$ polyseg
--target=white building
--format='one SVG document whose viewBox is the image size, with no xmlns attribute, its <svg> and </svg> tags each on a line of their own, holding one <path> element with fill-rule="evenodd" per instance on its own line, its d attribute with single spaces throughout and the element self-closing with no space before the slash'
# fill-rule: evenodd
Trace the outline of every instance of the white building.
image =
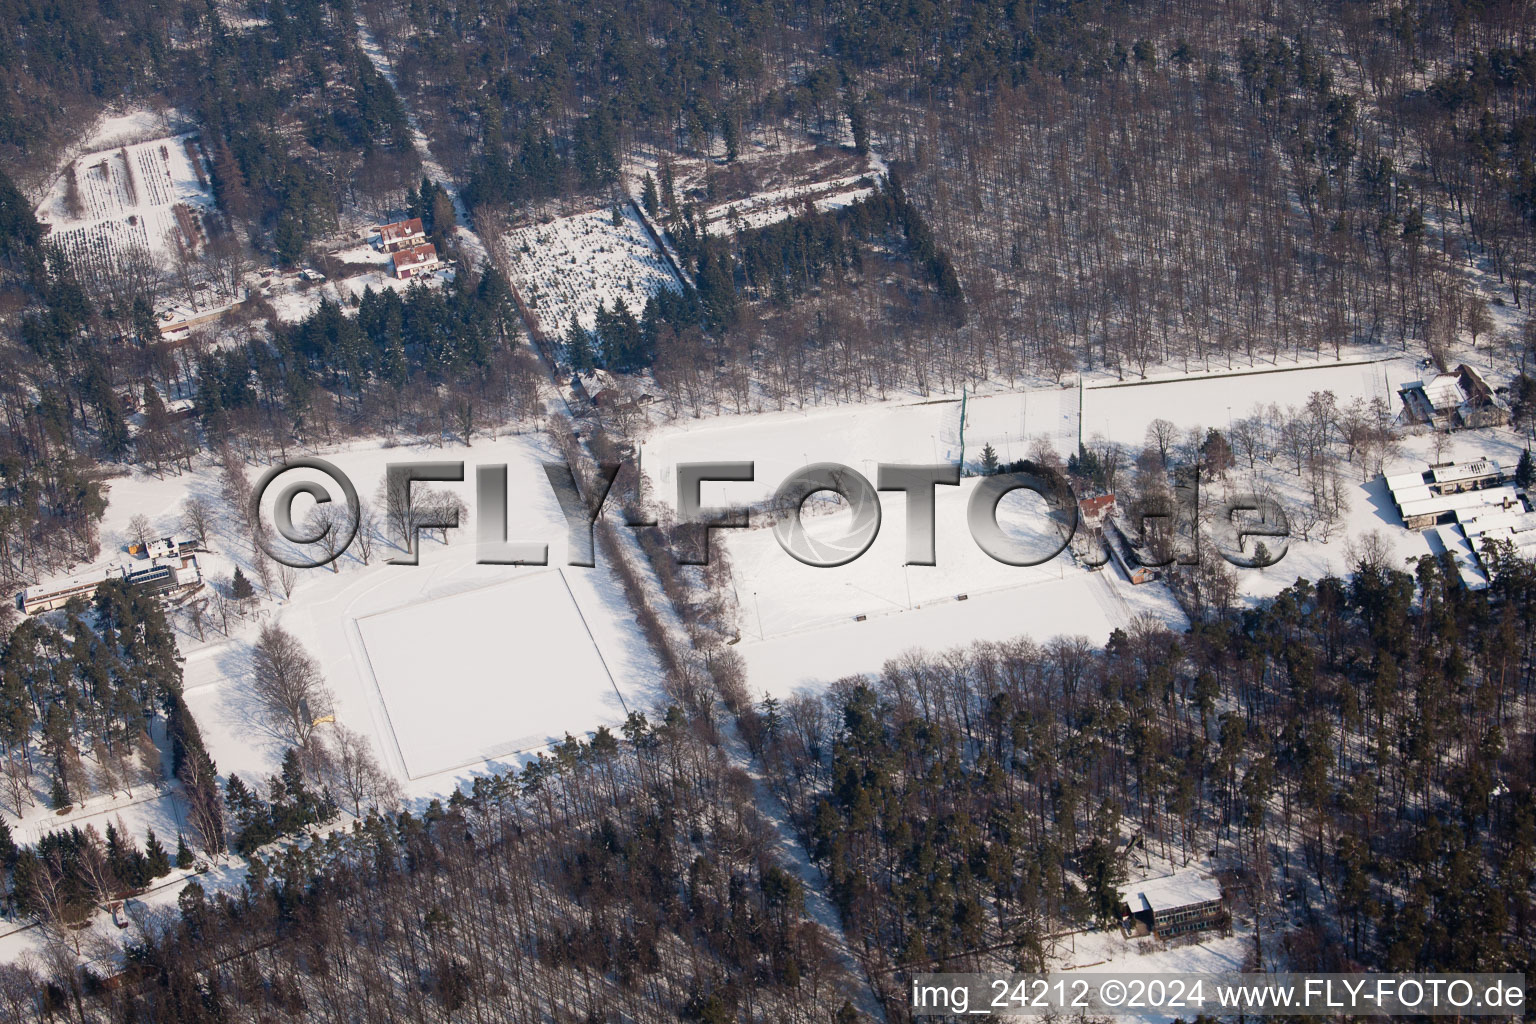
<svg viewBox="0 0 1536 1024">
<path fill-rule="evenodd" d="M 1130 935 L 1152 934 L 1166 938 L 1221 925 L 1225 913 L 1221 885 L 1203 869 L 1187 868 L 1170 875 L 1124 885 L 1120 891 L 1122 927 Z"/>
<path fill-rule="evenodd" d="M 195 555 L 189 553 L 174 557 L 153 557 L 125 563 L 113 562 L 97 566 L 72 576 L 43 583 L 26 589 L 21 596 L 21 610 L 27 615 L 61 608 L 76 596 L 90 601 L 103 583 L 115 579 L 125 579 L 131 585 L 162 593 L 193 588 L 202 583 L 201 571 Z"/>
</svg>

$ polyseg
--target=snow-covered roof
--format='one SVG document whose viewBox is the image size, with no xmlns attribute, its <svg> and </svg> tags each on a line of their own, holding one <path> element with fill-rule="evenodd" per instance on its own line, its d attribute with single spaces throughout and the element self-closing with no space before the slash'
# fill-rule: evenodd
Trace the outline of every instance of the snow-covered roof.
<svg viewBox="0 0 1536 1024">
<path fill-rule="evenodd" d="M 397 271 L 401 268 L 436 262 L 437 258 L 435 246 L 430 243 L 421 245 L 397 251 L 393 255 L 393 261 Z"/>
<path fill-rule="evenodd" d="M 43 582 L 24 590 L 25 599 L 30 601 L 81 587 L 93 587 L 109 579 L 122 577 L 122 565 L 114 562 L 97 566 L 72 575 Z"/>
<path fill-rule="evenodd" d="M 109 579 L 131 579 L 137 574 L 168 567 L 174 569 L 188 567 L 181 560 L 165 556 L 156 556 L 143 559 L 99 563 L 70 576 L 53 579 L 25 589 L 24 596 L 26 601 L 33 602 L 83 588 L 92 590 Z M 188 560 L 191 567 L 197 568 L 196 556 L 190 556 Z"/>
<path fill-rule="evenodd" d="M 1121 890 L 1121 898 L 1133 911 L 1146 910 L 1159 911 L 1220 900 L 1222 895 L 1219 883 L 1199 869 L 1188 868 L 1166 876 L 1128 884 Z"/>
<path fill-rule="evenodd" d="M 1507 509 L 1519 501 L 1514 487 L 1506 485 L 1500 487 L 1438 495 L 1399 502 L 1399 509 L 1404 519 L 1427 515 L 1437 515 L 1486 506 L 1490 509 Z"/>
<path fill-rule="evenodd" d="M 418 217 L 383 225 L 379 229 L 382 244 L 386 244 L 424 235 L 424 231 L 422 219 Z"/>
<path fill-rule="evenodd" d="M 1404 489 L 1415 487 L 1421 487 L 1425 486 L 1424 474 L 1420 471 L 1385 474 L 1385 481 L 1389 490 L 1395 494 Z"/>
<path fill-rule="evenodd" d="M 1454 373 L 1441 373 L 1422 385 L 1426 397 L 1437 411 L 1453 409 L 1463 404 L 1468 397 L 1462 385 L 1459 375 Z"/>
<path fill-rule="evenodd" d="M 1536 530 L 1536 513 L 1526 512 L 1522 509 L 1505 510 L 1500 508 L 1475 508 L 1464 510 L 1457 510 L 1456 517 L 1458 522 L 1470 537 L 1497 531 L 1506 531 L 1512 535 Z"/>
<path fill-rule="evenodd" d="M 1415 502 L 1424 501 L 1436 496 L 1427 485 L 1421 483 L 1415 486 L 1407 486 L 1393 491 L 1393 497 L 1400 507 Z"/>
<path fill-rule="evenodd" d="M 1430 474 L 1435 484 L 1445 484 L 1503 474 L 1500 465 L 1496 460 L 1484 458 L 1468 462 L 1456 463 L 1430 468 Z"/>
<path fill-rule="evenodd" d="M 1426 532 L 1437 537 L 1446 551 L 1452 555 L 1461 581 L 1468 590 L 1479 590 L 1486 589 L 1488 585 L 1488 578 L 1469 540 L 1459 525 L 1442 526 Z"/>
</svg>

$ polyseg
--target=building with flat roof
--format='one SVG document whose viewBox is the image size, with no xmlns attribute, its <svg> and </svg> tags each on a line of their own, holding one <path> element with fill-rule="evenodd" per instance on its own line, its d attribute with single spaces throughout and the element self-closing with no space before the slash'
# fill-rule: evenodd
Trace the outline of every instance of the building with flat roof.
<svg viewBox="0 0 1536 1024">
<path fill-rule="evenodd" d="M 1452 463 L 1431 467 L 1427 474 L 1429 484 L 1441 494 L 1496 486 L 1504 481 L 1505 475 L 1501 466 L 1496 460 L 1484 458 L 1462 463 Z"/>
<path fill-rule="evenodd" d="M 1433 525 L 1447 525 L 1455 522 L 1458 514 L 1484 508 L 1505 511 L 1523 507 L 1513 486 L 1508 485 L 1481 491 L 1465 491 L 1442 494 L 1412 492 L 1399 497 L 1394 495 L 1400 513 L 1406 526 L 1413 530 L 1421 530 Z"/>
<path fill-rule="evenodd" d="M 1491 574 L 1482 557 L 1485 540 L 1509 541 L 1523 558 L 1536 554 L 1536 514 L 1528 510 L 1516 487 L 1504 482 L 1507 476 L 1498 462 L 1488 458 L 1433 466 L 1421 472 L 1406 471 L 1384 474 L 1384 480 L 1406 528 L 1423 531 L 1434 554 L 1449 556 L 1462 583 L 1469 591 L 1488 588 Z"/>
<path fill-rule="evenodd" d="M 1504 484 L 1507 475 L 1500 464 L 1492 459 L 1484 458 L 1466 462 L 1441 464 L 1418 472 L 1407 471 L 1384 474 L 1384 481 L 1407 528 L 1415 530 L 1454 522 L 1458 511 L 1494 506 L 1506 511 L 1519 502 L 1514 488 Z"/>
<path fill-rule="evenodd" d="M 34 614 L 61 608 L 76 596 L 89 601 L 105 581 L 124 578 L 131 586 L 141 587 L 155 593 L 167 593 L 196 587 L 202 582 L 201 569 L 194 554 L 186 553 L 173 558 L 150 558 L 122 563 L 114 562 L 102 564 L 72 576 L 43 583 L 26 589 L 21 596 L 21 610 L 26 614 Z"/>
<path fill-rule="evenodd" d="M 1121 925 L 1128 935 L 1151 934 L 1165 938 L 1218 926 L 1226 916 L 1221 885 L 1204 870 L 1188 868 L 1163 877 L 1127 884 L 1121 888 Z"/>
</svg>

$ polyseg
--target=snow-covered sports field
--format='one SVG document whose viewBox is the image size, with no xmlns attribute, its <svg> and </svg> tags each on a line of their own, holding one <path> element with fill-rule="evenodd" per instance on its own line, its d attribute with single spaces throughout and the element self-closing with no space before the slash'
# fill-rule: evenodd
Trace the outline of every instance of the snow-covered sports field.
<svg viewBox="0 0 1536 1024">
<path fill-rule="evenodd" d="M 550 745 L 572 730 L 581 731 L 595 723 L 623 721 L 624 703 L 560 569 L 522 574 L 508 581 L 357 618 L 368 667 L 379 689 L 388 723 L 410 777 L 416 778 Z"/>
<path fill-rule="evenodd" d="M 1083 635 L 1096 645 L 1142 615 L 1181 630 L 1188 621 L 1161 582 L 1135 586 L 1114 565 L 1090 574 L 1065 554 L 1044 565 L 1018 569 L 995 561 L 976 546 L 965 521 L 966 502 L 975 480 L 967 478 L 959 488 L 936 487 L 937 566 L 904 566 L 905 500 L 899 493 L 881 494 L 883 520 L 877 540 L 858 560 L 837 568 L 806 567 L 782 551 L 769 528 L 717 531 L 713 536 L 730 559 L 740 641 L 752 690 L 781 695 L 880 667 L 913 648 L 941 649 L 981 641 Z M 1300 407 L 1314 391 L 1332 391 L 1341 409 L 1357 399 L 1390 398 L 1395 412 L 1397 385 L 1420 375 L 1415 364 L 1386 351 L 1348 358 L 1247 372 L 1173 376 L 1125 384 L 1100 378 L 1083 388 L 1050 388 L 970 397 L 965 404 L 964 459 L 973 468 L 983 445 L 991 444 L 1003 461 L 1026 457 L 1044 441 L 1064 458 L 1078 446 L 1080 413 L 1083 441 L 1104 437 L 1139 451 L 1151 419 L 1167 419 L 1181 429 L 1218 427 L 1269 406 Z M 754 461 L 753 483 L 705 483 L 701 494 L 704 505 L 748 504 L 764 499 L 791 473 L 812 462 L 838 462 L 875 481 L 878 463 L 953 462 L 961 457 L 960 400 L 945 397 L 680 422 L 653 430 L 642 448 L 642 462 L 656 499 L 669 505 L 676 500 L 676 464 L 699 461 Z M 1346 570 L 1346 544 L 1367 531 L 1377 530 L 1397 560 L 1431 553 L 1423 535 L 1404 530 L 1379 477 L 1362 482 L 1354 466 L 1343 475 L 1350 507 L 1328 541 L 1293 539 L 1283 562 L 1263 570 L 1237 569 L 1239 594 L 1248 600 L 1272 595 L 1297 580 Z M 1503 432 L 1458 434 L 1449 457 L 1518 457 L 1517 440 Z M 1011 496 L 999 505 L 999 521 L 1039 525 L 1039 511 Z M 811 515 L 808 529 L 832 537 L 846 525 L 848 512 Z M 1303 482 L 1288 471 L 1270 468 L 1275 492 L 1299 497 Z M 1426 460 L 1430 440 L 1409 438 L 1402 459 Z M 1237 473 L 1218 487 L 1246 486 Z"/>
<path fill-rule="evenodd" d="M 386 565 L 401 549 L 381 542 L 365 567 L 354 549 L 339 559 L 339 573 L 320 568 L 298 571 L 291 596 L 283 600 L 281 581 L 271 583 L 280 603 L 263 616 L 293 633 L 316 660 L 335 701 L 337 721 L 368 736 L 381 763 L 405 784 L 406 795 L 436 795 L 491 767 L 516 767 L 535 747 L 623 722 L 627 709 L 651 711 L 661 702 L 661 670 L 640 634 L 617 578 L 601 554 L 595 568 L 569 567 L 565 521 L 539 462 L 558 457 L 541 435 L 524 433 L 445 448 L 361 443 L 319 453 L 349 476 L 361 497 L 379 507 L 376 491 L 389 461 L 462 460 L 465 481 L 424 485 L 460 496 L 469 512 L 444 546 L 436 533 L 423 541 L 419 566 Z M 231 621 L 229 637 L 213 624 L 203 640 L 182 633 L 186 697 L 222 774 L 265 780 L 279 765 L 286 740 L 264 723 L 250 693 L 251 649 L 259 621 Z M 173 532 L 183 497 L 193 493 L 219 503 L 219 470 L 201 467 L 193 474 L 158 479 L 142 472 L 112 482 L 102 533 L 105 555 L 128 539 L 127 521 L 134 512 L 148 515 L 158 531 Z M 509 538 L 548 544 L 549 566 L 478 565 L 475 466 L 507 464 Z M 226 580 L 237 564 L 253 578 L 249 547 L 234 519 L 220 511 L 213 543 L 217 553 L 200 558 L 209 578 Z M 295 502 L 294 519 L 302 524 L 309 499 Z M 264 467 L 250 466 L 252 484 Z"/>
</svg>

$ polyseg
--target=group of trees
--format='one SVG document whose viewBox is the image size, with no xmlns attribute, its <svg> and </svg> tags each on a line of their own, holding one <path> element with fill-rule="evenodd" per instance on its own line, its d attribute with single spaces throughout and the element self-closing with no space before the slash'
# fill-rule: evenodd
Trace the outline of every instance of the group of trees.
<svg viewBox="0 0 1536 1024">
<path fill-rule="evenodd" d="M 1236 493 L 1274 499 L 1284 511 L 1293 538 L 1326 542 L 1344 522 L 1353 478 L 1363 481 L 1377 477 L 1400 450 L 1385 401 L 1357 399 L 1342 408 L 1331 391 L 1313 392 L 1301 406 L 1255 405 L 1247 415 L 1231 420 L 1226 428 L 1196 426 L 1183 430 L 1167 419 L 1153 419 L 1139 451 L 1097 435 L 1062 466 L 1048 440 L 1031 446 L 1032 456 L 1042 464 L 1064 468 L 1077 482 L 1079 493 L 1116 493 L 1123 522 L 1141 524 L 1127 531 L 1133 545 L 1154 547 L 1147 564 L 1161 564 L 1173 558 L 1174 531 L 1182 536 L 1186 552 L 1196 549 L 1220 498 Z M 1173 500 L 1178 487 L 1204 495 L 1205 508 L 1194 506 L 1195 519 L 1170 517 L 1168 512 L 1196 502 Z M 1188 610 L 1202 615 L 1205 601 Z M 1157 537 L 1142 536 L 1150 528 Z M 1143 511 L 1155 518 L 1142 520 Z"/>
<path fill-rule="evenodd" d="M 241 817 L 231 828 L 240 837 L 241 852 L 248 852 L 272 838 L 313 822 L 333 818 L 338 807 L 360 816 L 370 808 L 390 810 L 401 800 L 397 783 L 376 761 L 369 739 L 334 719 L 333 697 L 314 660 L 291 633 L 270 623 L 261 629 L 253 649 L 251 692 L 259 714 L 288 747 L 281 775 L 269 780 L 267 804 L 263 810 L 256 795 L 233 775 L 226 784 L 226 798 L 232 812 L 238 803 Z"/>
<path fill-rule="evenodd" d="M 366 290 L 354 312 L 327 300 L 299 323 L 256 336 L 245 345 L 207 351 L 199 359 L 193 374 L 206 443 L 215 447 L 241 437 L 256 437 L 281 451 L 300 438 L 381 430 L 414 429 L 426 436 L 456 435 L 463 441 L 491 425 L 537 414 L 539 370 L 526 346 L 520 346 L 510 292 L 503 277 L 488 268 L 482 274 L 465 269 L 445 288 L 413 288 L 406 292 Z"/>
<path fill-rule="evenodd" d="M 143 847 L 118 823 L 108 823 L 104 838 L 92 825 L 49 831 L 33 848 L 9 850 L 4 859 L 13 879 L 13 904 L 18 912 L 36 917 L 50 927 L 74 927 L 92 917 L 102 905 L 144 888 L 176 867 L 187 870 L 195 864 L 192 852 L 180 836 L 173 856 L 150 828 L 146 833 Z"/>
<path fill-rule="evenodd" d="M 251 689 L 256 712 L 288 746 L 282 769 L 267 782 L 265 795 L 231 774 L 220 789 L 217 772 L 181 694 L 181 676 L 172 629 L 158 597 L 115 580 L 101 585 L 91 606 L 78 599 L 57 616 L 30 617 L 13 628 L 0 651 L 0 744 L 3 748 L 3 797 L 14 815 L 32 814 L 40 792 L 60 812 L 94 796 L 134 798 L 136 789 L 160 793 L 174 774 L 196 844 L 212 854 L 229 844 L 245 855 L 277 838 L 335 818 L 341 808 L 357 815 L 398 806 L 398 786 L 376 762 L 368 739 L 336 722 L 320 733 L 316 728 L 330 720 L 331 697 L 311 658 L 291 635 L 276 626 L 264 626 L 255 647 Z M 102 837 L 90 827 L 51 831 L 34 847 L 18 849 L 0 822 L 0 867 L 11 871 L 15 908 L 51 926 L 77 924 L 119 894 L 140 889 L 170 870 L 171 856 L 150 831 L 141 849 L 119 821 Z M 193 857 L 186 837 L 177 836 L 176 866 L 191 867 Z M 163 764 L 159 732 L 173 757 L 170 765 Z"/>
<path fill-rule="evenodd" d="M 92 605 L 78 598 L 53 617 L 29 617 L 9 632 L 0 651 L 0 737 L 4 752 L 4 799 L 12 814 L 35 814 L 42 793 L 49 807 L 62 812 L 89 798 L 131 798 L 162 792 L 173 775 L 179 782 L 194 840 L 210 852 L 223 849 L 223 805 L 214 767 L 181 694 L 181 678 L 173 632 L 158 598 L 115 580 L 100 585 Z M 15 908 L 55 927 L 77 923 L 117 893 L 139 889 L 170 870 L 171 857 L 151 830 L 141 847 L 119 821 L 107 827 L 105 839 L 91 827 L 52 831 L 34 847 L 16 848 L 7 829 L 0 829 L 0 862 L 10 871 Z M 189 868 L 192 856 L 186 838 L 178 835 L 175 854 L 177 865 Z M 171 750 L 171 764 L 163 763 L 162 742 Z"/>
<path fill-rule="evenodd" d="M 752 808 L 750 779 L 677 708 L 655 723 L 632 713 L 619 738 L 603 728 L 587 743 L 570 738 L 517 773 L 485 776 L 419 815 L 370 813 L 347 829 L 255 857 L 243 892 L 210 894 L 194 881 L 180 893 L 179 914 L 133 949 L 122 985 L 86 989 L 71 969 L 44 978 L 17 967 L 0 984 L 35 1012 L 51 999 L 85 1021 L 146 1017 L 160 1021 L 305 1020 L 326 1014 L 433 1021 L 469 1019 L 681 1020 L 720 1024 L 745 1017 L 796 1022 L 854 1021 L 848 995 L 854 983 L 834 955 L 831 936 L 805 914 L 802 883 L 776 864 L 772 832 Z M 263 815 L 305 815 L 306 783 L 292 759 L 277 782 L 288 788 L 264 810 L 246 794 L 231 793 L 232 816 L 259 824 Z"/>
<path fill-rule="evenodd" d="M 1225 885 L 1238 905 L 1265 914 L 1285 905 L 1291 922 L 1272 935 L 1263 917 L 1250 963 L 1304 970 L 1523 970 L 1536 953 L 1528 926 L 1536 912 L 1536 807 L 1528 710 L 1536 681 L 1529 621 L 1536 567 L 1504 551 L 1495 573 L 1496 603 L 1458 587 L 1454 567 L 1427 555 L 1409 572 L 1387 563 L 1367 544 L 1347 579 L 1302 580 L 1263 606 L 1196 625 L 1181 637 L 1148 620 L 1115 632 L 1102 650 L 1086 638 L 1022 639 L 894 659 L 876 676 L 842 680 L 825 695 L 765 701 L 742 714 L 743 727 L 818 863 L 871 977 L 892 980 L 884 992 L 893 1017 L 907 1019 L 901 970 L 1044 968 L 1068 929 L 1112 915 L 1132 833 L 1141 833 L 1146 849 L 1181 865 L 1204 859 L 1209 849 L 1233 869 Z"/>
<path fill-rule="evenodd" d="M 1523 306 L 1533 267 L 1528 173 L 1531 28 L 1517 6 L 1442 8 L 1412 3 L 1396 13 L 1345 5 L 1182 4 L 1098 9 L 1075 3 L 1019 10 L 998 0 L 959 12 L 933 6 L 898 16 L 862 0 L 770 11 L 749 3 L 727 26 L 708 5 L 596 5 L 578 37 L 526 5 L 490 8 L 442 0 L 413 7 L 398 46 L 405 90 L 428 115 L 428 133 L 456 167 L 526 184 L 472 197 L 490 220 L 536 210 L 541 199 L 600 188 L 629 151 L 735 159 L 748 132 L 772 132 L 790 121 L 835 140 L 844 129 L 890 158 L 933 233 L 916 247 L 943 295 L 965 294 L 965 328 L 904 333 L 922 305 L 867 289 L 855 318 L 877 323 L 878 374 L 826 356 L 834 343 L 786 318 L 742 342 L 758 378 L 801 399 L 861 393 L 986 377 L 1059 376 L 1079 365 L 1142 375 L 1155 363 L 1251 362 L 1332 350 L 1361 341 L 1415 342 L 1444 359 L 1460 336 L 1487 343 L 1491 360 L 1509 345 L 1466 273 L 1476 266 L 1504 291 L 1496 300 Z M 741 282 L 795 296 L 813 273 L 817 217 L 750 234 L 800 258 L 738 261 Z M 689 248 L 667 159 L 660 189 L 653 178 L 644 201 L 653 212 L 670 211 L 674 237 Z M 699 290 L 724 277 L 713 257 L 697 266 Z M 500 69 L 488 101 L 479 68 Z M 364 9 L 382 26 L 396 15 L 381 6 Z M 1428 89 L 1413 67 L 1433 68 Z M 750 55 L 711 63 L 705 54 Z"/>
<path fill-rule="evenodd" d="M 136 787 L 155 789 L 165 778 L 159 750 L 151 736 L 152 720 L 167 715 L 181 685 L 173 632 L 156 600 L 113 580 L 99 588 L 94 607 L 68 610 L 61 629 L 36 616 L 25 619 L 10 633 L 0 654 L 0 683 L 7 800 L 13 813 L 22 814 L 35 804 L 34 790 L 42 790 L 56 809 L 66 807 L 95 794 L 131 796 Z"/>
<path fill-rule="evenodd" d="M 185 77 L 167 89 L 197 115 L 212 153 L 214 190 L 221 208 L 238 223 L 250 225 L 281 262 L 291 264 L 301 256 L 307 243 L 335 229 L 342 203 L 371 193 L 401 195 L 416 179 L 419 167 L 403 104 L 358 46 L 356 25 L 350 5 L 310 0 L 285 0 L 270 6 L 265 24 L 233 30 L 223 24 L 218 11 L 187 4 L 184 16 L 194 40 Z M 289 144 L 294 137 L 304 139 L 303 147 Z"/>
<path fill-rule="evenodd" d="M 1486 344 L 1492 361 L 1516 338 L 1497 331 L 1467 271 L 1479 269 L 1497 301 L 1524 307 L 1535 254 L 1520 158 L 1530 145 L 1518 126 L 1532 94 L 1523 70 L 1532 44 L 1527 14 L 1520 5 L 1385 8 L 1351 5 L 1196 4 L 1123 8 L 1103 16 L 1096 42 L 1079 37 L 1069 65 L 1041 45 L 1022 80 L 979 94 L 936 90 L 917 104 L 892 89 L 882 90 L 869 115 L 887 156 L 909 159 L 908 185 L 956 263 L 978 325 L 965 339 L 967 363 L 1001 375 L 1062 362 L 1142 375 L 1155 363 L 1217 364 L 1327 351 L 1360 341 L 1416 343 L 1443 360 L 1458 337 Z M 1448 79 L 1426 91 L 1415 68 L 1428 65 Z M 1076 23 L 1084 11 L 1072 6 L 1058 16 Z"/>
</svg>

